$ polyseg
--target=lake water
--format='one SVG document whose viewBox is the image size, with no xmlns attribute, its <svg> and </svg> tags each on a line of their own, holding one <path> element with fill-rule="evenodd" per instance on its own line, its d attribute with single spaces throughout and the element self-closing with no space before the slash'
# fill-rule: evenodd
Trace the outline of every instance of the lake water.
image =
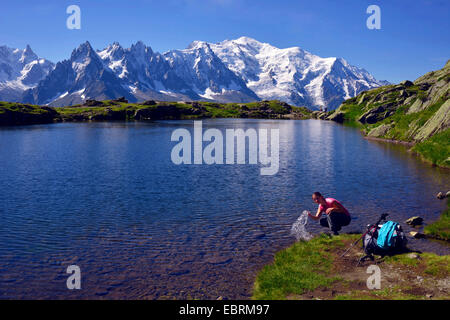
<svg viewBox="0 0 450 320">
<path fill-rule="evenodd" d="M 221 119 L 203 121 L 203 129 L 214 128 L 224 131 L 229 128 L 278 128 L 280 132 L 280 165 L 278 174 L 271 176 L 260 175 L 260 165 L 174 165 L 169 154 L 176 143 L 169 140 L 174 129 L 181 128 L 193 129 L 193 121 L 172 121 L 116 123 L 65 123 L 0 129 L 0 298 L 55 298 L 156 299 L 174 298 L 215 299 L 220 296 L 230 299 L 249 298 L 256 272 L 273 258 L 274 253 L 296 241 L 290 233 L 291 227 L 303 210 L 317 210 L 311 199 L 312 192 L 317 191 L 340 200 L 356 218 L 343 232 L 361 231 L 367 223 L 376 221 L 381 213 L 390 213 L 390 218 L 403 223 L 409 216 L 420 215 L 428 222 L 437 220 L 446 203 L 435 198 L 437 191 L 446 191 L 450 185 L 450 172 L 424 164 L 399 145 L 365 140 L 358 130 L 326 121 L 312 120 L 304 121 Z M 81 290 L 68 290 L 66 268 L 74 264 L 81 268 Z M 448 249 L 436 243 L 423 240 L 410 240 L 410 247 L 448 253 Z M 310 221 L 306 228 L 313 233 L 322 231 L 317 222 Z"/>
</svg>

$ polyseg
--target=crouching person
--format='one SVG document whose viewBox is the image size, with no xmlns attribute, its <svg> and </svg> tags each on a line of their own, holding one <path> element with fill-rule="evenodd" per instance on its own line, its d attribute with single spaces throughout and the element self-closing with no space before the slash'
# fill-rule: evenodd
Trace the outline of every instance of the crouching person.
<svg viewBox="0 0 450 320">
<path fill-rule="evenodd" d="M 318 192 L 314 192 L 312 196 L 313 201 L 320 205 L 315 215 L 308 213 L 309 216 L 314 220 L 320 220 L 321 226 L 326 227 L 330 229 L 334 235 L 338 235 L 338 231 L 340 231 L 343 226 L 348 226 L 351 220 L 351 217 L 348 211 L 340 202 L 335 199 L 331 198 L 325 198 Z M 323 213 L 327 216 L 321 219 L 320 219 Z"/>
</svg>

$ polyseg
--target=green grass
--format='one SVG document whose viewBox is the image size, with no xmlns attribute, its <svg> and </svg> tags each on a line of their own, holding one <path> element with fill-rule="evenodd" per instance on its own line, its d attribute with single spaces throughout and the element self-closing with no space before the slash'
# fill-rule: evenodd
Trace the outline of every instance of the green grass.
<svg viewBox="0 0 450 320">
<path fill-rule="evenodd" d="M 300 295 L 307 291 L 322 287 L 328 286 L 341 279 L 330 273 L 333 262 L 333 256 L 329 253 L 330 250 L 343 247 L 342 236 L 332 237 L 322 235 L 307 242 L 303 241 L 297 242 L 290 247 L 277 253 L 272 264 L 266 266 L 260 271 L 254 284 L 253 299 L 263 299 L 276 300 L 285 299 L 289 295 Z"/>
<path fill-rule="evenodd" d="M 446 130 L 434 135 L 426 140 L 422 142 L 415 145 L 412 150 L 416 152 L 422 156 L 426 160 L 430 161 L 432 164 L 445 167 L 450 167 L 450 129 L 446 129 Z"/>
<path fill-rule="evenodd" d="M 391 129 L 385 137 L 386 138 L 399 140 L 406 141 L 411 141 L 412 125 L 416 128 L 422 127 L 435 113 L 442 105 L 446 101 L 442 98 L 434 104 L 423 110 L 422 111 L 409 114 L 406 114 L 407 110 L 409 106 L 403 106 L 397 109 L 395 113 L 391 116 L 378 123 L 381 124 L 389 124 L 389 123 L 393 125 Z"/>
<path fill-rule="evenodd" d="M 436 238 L 448 241 L 450 240 L 450 199 L 447 199 L 447 209 L 441 214 L 440 219 L 433 223 L 428 225 L 424 228 L 424 234 L 432 236 Z"/>
<path fill-rule="evenodd" d="M 35 105 L 17 103 L 7 102 L 0 102 L 0 113 L 3 113 L 7 111 L 20 112 L 33 114 L 37 114 L 48 113 L 49 111 L 44 109 L 39 106 Z"/>
<path fill-rule="evenodd" d="M 427 252 L 419 254 L 420 258 L 411 258 L 408 253 L 392 256 L 386 258 L 386 262 L 404 266 L 409 268 L 410 270 L 418 273 L 422 273 L 430 275 L 436 278 L 447 278 L 450 274 L 450 255 L 445 255 L 441 256 L 431 253 L 425 253 Z"/>
<path fill-rule="evenodd" d="M 340 108 L 340 111 L 344 112 L 344 121 L 347 122 L 357 122 L 357 120 L 362 114 L 366 112 L 366 110 L 360 105 L 355 104 L 351 103 L 345 103 L 347 104 L 343 104 Z"/>
<path fill-rule="evenodd" d="M 336 295 L 329 298 L 341 300 L 352 299 L 364 300 L 383 299 L 398 300 L 423 299 L 427 298 L 421 293 L 417 293 L 417 284 L 413 288 L 407 278 L 412 273 L 414 278 L 420 275 L 424 280 L 423 285 L 424 289 L 432 292 L 435 288 L 435 282 L 450 276 L 450 255 L 439 256 L 432 253 L 420 253 L 419 258 L 413 257 L 406 253 L 383 258 L 381 264 L 391 266 L 393 274 L 399 274 L 399 282 L 391 283 L 380 290 L 369 290 L 364 287 L 357 289 L 351 289 L 350 284 L 351 280 L 346 279 L 346 274 L 336 274 L 335 267 L 344 262 L 337 258 L 339 253 L 360 236 L 345 234 L 333 237 L 322 234 L 307 242 L 303 241 L 296 242 L 292 246 L 277 253 L 272 263 L 263 267 L 257 275 L 254 285 L 252 299 L 265 300 L 301 299 L 303 294 L 309 294 L 316 289 L 332 291 L 338 290 Z M 348 266 L 344 263 L 345 269 L 351 274 L 357 270 L 348 270 Z M 343 269 L 342 264 L 338 269 Z"/>
</svg>

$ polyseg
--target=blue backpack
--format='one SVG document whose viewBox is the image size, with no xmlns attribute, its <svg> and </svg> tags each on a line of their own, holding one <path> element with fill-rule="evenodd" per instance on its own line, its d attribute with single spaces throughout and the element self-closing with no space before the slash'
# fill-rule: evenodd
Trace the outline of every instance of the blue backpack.
<svg viewBox="0 0 450 320">
<path fill-rule="evenodd" d="M 398 224 L 398 223 L 391 221 L 387 221 L 387 222 L 383 224 L 381 228 L 378 231 L 377 245 L 382 249 L 387 250 L 391 249 L 395 244 L 395 239 L 393 238 L 397 237 L 396 228 Z"/>
<path fill-rule="evenodd" d="M 366 234 L 363 241 L 363 248 L 367 255 L 375 254 L 384 256 L 388 254 L 402 251 L 406 247 L 407 239 L 401 227 L 398 223 L 392 221 L 388 221 L 381 225 L 369 225 L 368 228 L 369 230 Z"/>
</svg>

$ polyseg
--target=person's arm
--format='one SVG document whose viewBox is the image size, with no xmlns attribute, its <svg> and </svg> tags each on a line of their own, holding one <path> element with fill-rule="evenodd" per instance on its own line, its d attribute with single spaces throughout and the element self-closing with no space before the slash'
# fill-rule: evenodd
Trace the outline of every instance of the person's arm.
<svg viewBox="0 0 450 320">
<path fill-rule="evenodd" d="M 320 205 L 315 215 L 313 215 L 309 212 L 308 211 L 309 218 L 310 216 L 313 220 L 317 220 L 320 219 L 321 215 L 322 215 L 322 211 Z"/>
<path fill-rule="evenodd" d="M 345 213 L 346 210 L 342 205 L 335 201 L 333 201 L 332 206 L 332 207 L 327 209 L 326 212 L 326 214 L 330 214 L 332 212 L 340 212 Z"/>
</svg>

